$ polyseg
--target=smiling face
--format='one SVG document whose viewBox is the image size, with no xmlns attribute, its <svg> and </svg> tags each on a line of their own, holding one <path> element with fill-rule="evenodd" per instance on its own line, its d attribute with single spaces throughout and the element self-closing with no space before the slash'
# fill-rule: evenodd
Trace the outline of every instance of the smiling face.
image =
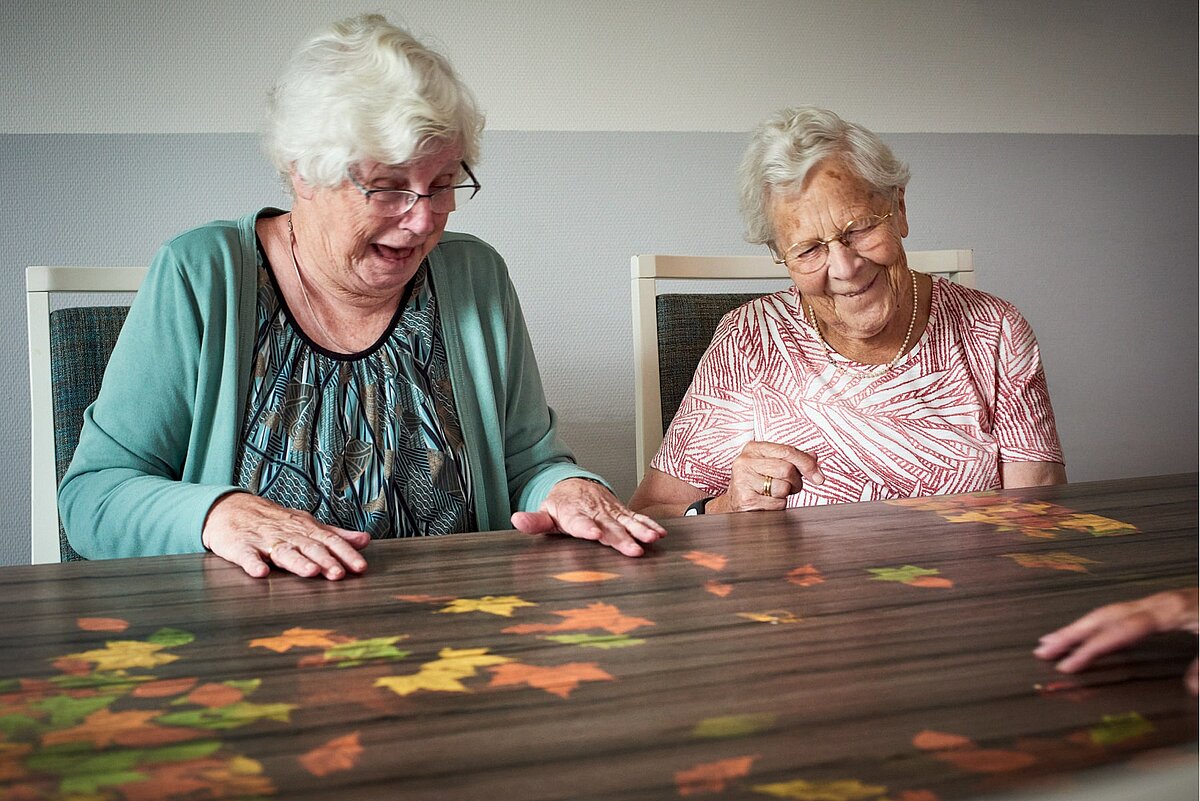
<svg viewBox="0 0 1200 801">
<path fill-rule="evenodd" d="M 849 221 L 892 212 L 866 244 L 852 251 L 836 240 L 829 243 L 827 265 L 809 273 L 789 269 L 790 275 L 833 346 L 851 339 L 856 350 L 897 347 L 908 325 L 907 307 L 899 301 L 907 295 L 909 282 L 902 239 L 909 233 L 902 191 L 894 204 L 891 198 L 882 196 L 839 160 L 827 159 L 812 169 L 799 189 L 773 195 L 768 202 L 768 211 L 780 253 L 797 243 L 828 239 L 840 233 Z"/>
<path fill-rule="evenodd" d="M 318 272 L 327 284 L 343 295 L 368 299 L 390 298 L 402 291 L 444 232 L 450 213 L 434 213 L 427 198 L 420 199 L 408 212 L 397 216 L 381 216 L 349 179 L 331 188 L 312 187 L 293 174 L 298 252 L 305 269 Z M 368 189 L 405 189 L 424 194 L 455 184 L 460 176 L 461 147 L 450 145 L 398 165 L 386 165 L 369 161 L 358 164 L 353 172 L 357 180 Z"/>
</svg>

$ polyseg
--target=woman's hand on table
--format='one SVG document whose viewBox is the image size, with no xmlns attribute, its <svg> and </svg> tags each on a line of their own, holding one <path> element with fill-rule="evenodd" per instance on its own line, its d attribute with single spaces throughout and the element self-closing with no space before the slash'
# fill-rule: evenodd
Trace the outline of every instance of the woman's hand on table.
<svg viewBox="0 0 1200 801">
<path fill-rule="evenodd" d="M 777 510 L 786 507 L 786 497 L 800 491 L 805 480 L 817 485 L 824 483 L 824 477 L 814 456 L 791 446 L 763 441 L 752 441 L 747 443 L 732 464 L 730 482 L 726 493 L 709 502 L 706 513 L 717 513 L 756 510 Z"/>
<path fill-rule="evenodd" d="M 1188 631 L 1198 634 L 1198 600 L 1200 593 L 1196 588 L 1162 592 L 1132 601 L 1111 604 L 1095 609 L 1069 625 L 1043 636 L 1033 654 L 1040 658 L 1049 660 L 1060 659 L 1055 668 L 1063 672 L 1073 673 L 1084 669 L 1097 658 L 1137 642 L 1151 634 L 1172 631 Z M 1186 673 L 1185 682 L 1192 693 L 1197 694 L 1200 684 L 1198 662 L 1194 660 Z"/>
<path fill-rule="evenodd" d="M 362 573 L 368 564 L 358 552 L 370 542 L 369 534 L 322 524 L 306 512 L 289 509 L 250 493 L 234 492 L 221 497 L 211 508 L 204 524 L 201 542 L 213 553 L 239 566 L 251 577 L 262 578 L 269 574 L 271 565 L 303 577 L 321 576 L 331 580 L 342 579 L 348 572 Z"/>
<path fill-rule="evenodd" d="M 516 529 L 531 534 L 560 532 L 577 538 L 598 541 L 628 556 L 641 556 L 644 552 L 643 544 L 651 544 L 666 534 L 665 529 L 646 515 L 635 513 L 623 504 L 603 485 L 584 479 L 574 478 L 561 481 L 554 486 L 537 512 L 518 512 L 513 514 L 511 520 Z"/>
</svg>

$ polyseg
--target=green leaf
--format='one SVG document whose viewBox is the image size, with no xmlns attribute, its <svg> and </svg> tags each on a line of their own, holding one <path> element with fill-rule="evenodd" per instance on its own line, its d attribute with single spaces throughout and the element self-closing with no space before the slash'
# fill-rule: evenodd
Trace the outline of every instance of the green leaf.
<svg viewBox="0 0 1200 801">
<path fill-rule="evenodd" d="M 55 729 L 71 727 L 78 724 L 88 715 L 111 704 L 118 696 L 109 695 L 80 698 L 74 698 L 64 695 L 57 695 L 29 704 L 31 708 L 43 711 L 50 715 L 48 726 Z"/>
<path fill-rule="evenodd" d="M 77 742 L 47 747 L 33 753 L 26 758 L 26 767 L 33 771 L 67 776 L 76 776 L 94 774 L 102 775 L 118 773 L 130 770 L 137 764 L 144 752 L 140 749 L 116 749 L 96 754 L 93 744 L 85 742 Z"/>
<path fill-rule="evenodd" d="M 573 633 L 569 634 L 547 635 L 544 639 L 570 645 L 603 649 L 620 648 L 644 644 L 646 640 L 633 638 L 626 634 L 616 635 L 591 634 L 587 633 Z"/>
<path fill-rule="evenodd" d="M 38 731 L 42 725 L 39 721 L 25 715 L 12 714 L 10 715 L 0 716 L 0 733 L 4 733 L 6 740 L 13 741 L 25 739 Z"/>
<path fill-rule="evenodd" d="M 123 671 L 117 672 L 96 672 L 85 675 L 65 675 L 53 677 L 49 680 L 58 687 L 66 689 L 80 689 L 103 688 L 119 694 L 126 694 L 138 683 L 156 680 L 153 675 L 129 676 Z"/>
<path fill-rule="evenodd" d="M 236 728 L 250 724 L 263 719 L 268 719 L 286 723 L 290 721 L 290 713 L 297 705 L 280 703 L 272 704 L 259 704 L 243 702 L 217 708 L 205 708 L 165 714 L 156 718 L 155 722 L 160 724 L 219 730 Z"/>
<path fill-rule="evenodd" d="M 907 583 L 918 577 L 938 575 L 940 571 L 936 569 L 928 569 L 910 565 L 900 567 L 872 568 L 868 570 L 875 575 L 875 580 L 900 582 Z"/>
<path fill-rule="evenodd" d="M 355 640 L 347 643 L 343 643 L 326 650 L 323 657 L 329 662 L 338 662 L 340 667 L 350 667 L 359 665 L 368 660 L 378 660 L 395 661 L 403 659 L 408 656 L 411 652 L 396 649 L 393 644 L 402 637 L 396 636 L 361 640 Z"/>
<path fill-rule="evenodd" d="M 21 691 L 21 684 L 19 679 L 0 679 L 0 694 L 6 694 Z"/>
<path fill-rule="evenodd" d="M 188 644 L 194 641 L 195 637 L 190 633 L 180 630 L 167 627 L 159 630 L 148 637 L 146 641 L 152 643 L 160 645 L 167 648 L 175 647 Z"/>
<path fill-rule="evenodd" d="M 106 786 L 117 786 L 132 782 L 143 781 L 148 778 L 145 774 L 134 771 L 125 771 L 121 772 L 88 774 L 64 778 L 59 788 L 62 792 L 68 794 L 87 794 L 96 793 L 99 788 Z"/>
<path fill-rule="evenodd" d="M 771 713 L 758 713 L 715 717 L 704 719 L 695 726 L 691 735 L 698 738 L 731 738 L 751 735 L 768 729 L 775 723 L 777 716 Z"/>
<path fill-rule="evenodd" d="M 1089 730 L 1089 734 L 1093 743 L 1099 745 L 1113 745 L 1153 732 L 1156 726 L 1135 711 L 1122 714 L 1104 716 L 1100 725 Z"/>
<path fill-rule="evenodd" d="M 219 750 L 224 743 L 217 740 L 204 740 L 173 745 L 145 751 L 143 762 L 147 764 L 185 761 L 207 757 Z"/>
</svg>

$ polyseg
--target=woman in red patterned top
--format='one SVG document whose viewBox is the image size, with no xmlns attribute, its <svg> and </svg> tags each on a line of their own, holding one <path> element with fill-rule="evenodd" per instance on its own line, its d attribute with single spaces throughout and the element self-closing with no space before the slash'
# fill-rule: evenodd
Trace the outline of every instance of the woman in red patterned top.
<svg viewBox="0 0 1200 801">
<path fill-rule="evenodd" d="M 902 240 L 909 233 L 904 197 L 909 170 L 874 133 L 822 109 L 803 107 L 776 113 L 758 128 L 741 167 L 742 207 L 750 242 L 767 244 L 795 285 L 747 304 L 725 315 L 631 507 L 656 517 L 723 512 L 954 493 L 1066 482 L 1066 475 L 1038 347 L 1031 328 L 1012 305 L 994 296 L 908 269 Z"/>
</svg>

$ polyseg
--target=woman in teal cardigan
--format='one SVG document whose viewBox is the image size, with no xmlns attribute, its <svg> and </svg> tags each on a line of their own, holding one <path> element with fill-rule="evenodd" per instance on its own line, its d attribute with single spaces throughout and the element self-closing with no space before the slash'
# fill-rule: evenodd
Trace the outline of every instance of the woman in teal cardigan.
<svg viewBox="0 0 1200 801">
<path fill-rule="evenodd" d="M 269 209 L 193 229 L 164 244 L 132 306 L 58 497 L 72 547 L 90 559 L 210 550 L 259 578 L 274 566 L 297 574 L 335 579 L 367 568 L 360 551 L 372 538 L 434 535 L 512 527 L 531 533 L 558 531 L 602 542 L 634 557 L 665 532 L 657 523 L 623 506 L 598 477 L 578 467 L 559 436 L 544 394 L 518 301 L 500 255 L 474 236 L 444 232 L 450 214 L 481 189 L 469 166 L 476 162 L 483 117 L 447 61 L 377 15 L 339 22 L 301 47 L 271 95 L 270 153 L 294 191 L 292 211 Z"/>
</svg>

